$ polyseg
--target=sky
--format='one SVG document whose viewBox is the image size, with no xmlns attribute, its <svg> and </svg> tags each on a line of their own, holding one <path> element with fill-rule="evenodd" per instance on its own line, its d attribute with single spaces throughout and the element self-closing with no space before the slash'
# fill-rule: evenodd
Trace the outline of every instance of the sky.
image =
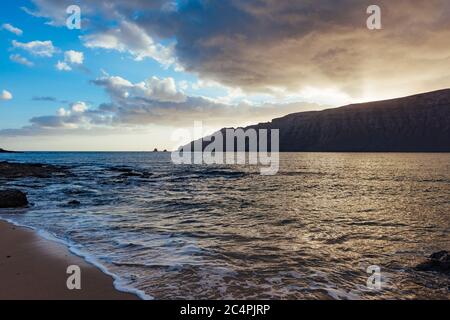
<svg viewBox="0 0 450 320">
<path fill-rule="evenodd" d="M 266 121 L 294 112 L 317 110 L 354 103 L 392 98 L 450 87 L 450 3 L 446 0 L 399 0 L 395 1 L 335 0 L 302 1 L 298 0 L 177 0 L 78 1 L 74 0 L 4 0 L 0 13 L 0 148 L 36 151 L 147 151 L 155 148 L 172 150 L 196 137 L 175 138 L 178 129 L 191 128 L 201 120 L 207 134 L 222 127 L 243 126 Z M 375 3 L 380 9 L 381 30 L 367 28 L 368 7 Z M 80 7 L 80 29 L 68 27 L 67 21 L 71 14 L 66 11 L 71 4 Z"/>
</svg>

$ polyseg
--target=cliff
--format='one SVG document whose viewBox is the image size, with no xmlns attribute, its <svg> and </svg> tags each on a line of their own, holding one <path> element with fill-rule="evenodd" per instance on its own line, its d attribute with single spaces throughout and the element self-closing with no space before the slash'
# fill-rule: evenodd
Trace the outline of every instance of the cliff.
<svg viewBox="0 0 450 320">
<path fill-rule="evenodd" d="M 266 123 L 262 123 L 244 128 L 267 129 L 280 129 L 280 152 L 450 152 L 450 89 L 446 89 L 407 97 L 381 101 L 349 105 L 337 108 L 320 111 L 293 113 Z M 210 142 L 203 142 L 204 148 Z"/>
</svg>

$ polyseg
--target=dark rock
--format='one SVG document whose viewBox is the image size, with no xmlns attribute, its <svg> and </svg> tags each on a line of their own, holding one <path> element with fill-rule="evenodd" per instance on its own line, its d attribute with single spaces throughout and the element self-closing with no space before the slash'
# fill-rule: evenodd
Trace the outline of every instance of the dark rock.
<svg viewBox="0 0 450 320">
<path fill-rule="evenodd" d="M 0 149 L 0 153 L 19 153 L 21 152 L 13 151 L 5 150 L 1 148 Z"/>
<path fill-rule="evenodd" d="M 417 265 L 416 269 L 422 271 L 433 271 L 446 273 L 450 273 L 450 256 L 449 252 L 445 251 L 441 251 L 431 254 L 429 257 L 426 261 L 421 263 Z"/>
<path fill-rule="evenodd" d="M 12 189 L 7 189 L 5 190 L 0 190 L 0 208 L 17 208 L 24 207 L 28 205 L 28 201 L 26 195 L 26 194 L 18 190 Z"/>
<path fill-rule="evenodd" d="M 15 163 L 5 162 L 0 162 L 0 178 L 19 178 L 30 177 L 47 178 L 53 175 L 68 175 L 68 171 L 64 168 L 50 165 L 38 164 Z"/>
<path fill-rule="evenodd" d="M 449 252 L 445 251 L 441 251 L 434 253 L 431 256 L 430 254 L 430 259 L 443 262 L 450 262 L 450 256 Z"/>
<path fill-rule="evenodd" d="M 72 200 L 68 202 L 68 205 L 71 206 L 77 206 L 81 205 L 81 202 L 77 200 Z"/>
</svg>

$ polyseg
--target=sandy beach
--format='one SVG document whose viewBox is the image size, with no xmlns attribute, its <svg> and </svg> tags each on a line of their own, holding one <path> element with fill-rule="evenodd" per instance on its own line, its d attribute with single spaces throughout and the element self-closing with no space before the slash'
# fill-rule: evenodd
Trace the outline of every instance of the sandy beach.
<svg viewBox="0 0 450 320">
<path fill-rule="evenodd" d="M 59 300 L 134 300 L 139 298 L 134 295 L 117 291 L 113 285 L 113 279 L 82 259 L 70 253 L 67 248 L 60 244 L 44 239 L 29 229 L 17 227 L 4 221 L 0 221 L 0 300 L 7 300 L 19 299 L 32 300 L 48 299 Z M 81 290 L 68 290 L 66 283 L 67 279 L 70 275 L 66 273 L 67 267 L 71 265 L 78 265 L 81 270 Z"/>
</svg>

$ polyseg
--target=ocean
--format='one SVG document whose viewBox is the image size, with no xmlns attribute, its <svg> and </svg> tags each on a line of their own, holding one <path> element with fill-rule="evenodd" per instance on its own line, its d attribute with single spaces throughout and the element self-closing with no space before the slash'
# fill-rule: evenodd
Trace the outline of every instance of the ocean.
<svg viewBox="0 0 450 320">
<path fill-rule="evenodd" d="M 0 218 L 31 227 L 68 245 L 72 251 L 95 263 L 116 277 L 116 287 L 138 291 L 142 297 L 160 299 L 450 299 L 450 277 L 442 273 L 417 271 L 414 267 L 432 252 L 450 249 L 450 154 L 326 153 L 281 153 L 279 173 L 273 176 L 261 176 L 257 167 L 246 165 L 173 165 L 169 153 L 110 153 L 32 152 L 20 154 L 0 154 L 0 161 L 47 163 L 70 167 L 71 177 L 33 178 L 0 181 L 2 187 L 14 187 L 27 192 L 31 207 L 24 209 L 0 209 Z M 367 286 L 369 266 L 378 266 L 381 278 L 380 288 Z M 68 204 L 73 200 L 79 201 L 79 205 Z"/>
</svg>

